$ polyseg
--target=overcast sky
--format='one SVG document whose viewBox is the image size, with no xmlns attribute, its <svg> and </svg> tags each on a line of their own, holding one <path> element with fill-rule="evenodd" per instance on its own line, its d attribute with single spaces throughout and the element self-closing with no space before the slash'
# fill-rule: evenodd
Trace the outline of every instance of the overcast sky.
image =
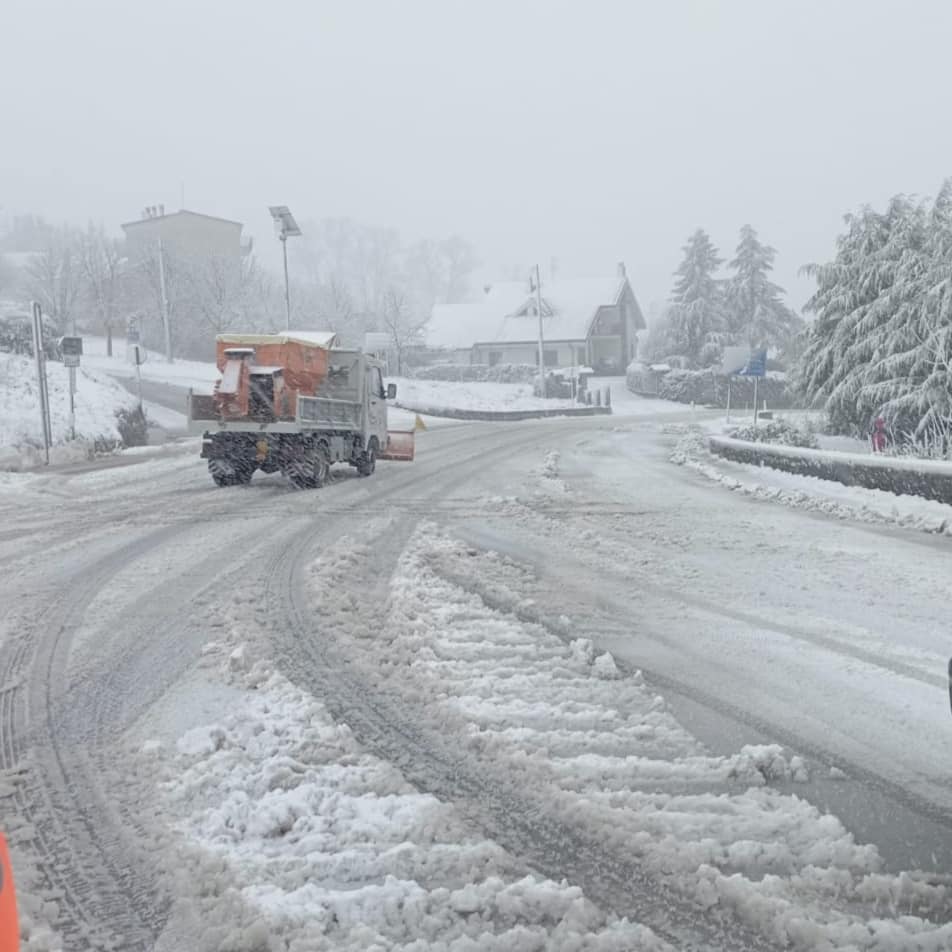
<svg viewBox="0 0 952 952">
<path fill-rule="evenodd" d="M 898 191 L 932 195 L 952 168 L 952 82 L 949 70 L 952 4 L 949 0 L 653 0 L 546 0 L 380 0 L 153 0 L 3 0 L 0 16 L 0 206 L 8 213 L 36 212 L 56 221 L 102 220 L 113 230 L 151 203 L 177 209 L 183 181 L 187 208 L 242 220 L 267 258 L 275 261 L 267 204 L 287 203 L 300 219 L 339 215 L 397 228 L 409 238 L 459 233 L 475 243 L 488 274 L 557 257 L 561 274 L 605 274 L 623 259 L 643 307 L 666 296 L 686 235 L 704 225 L 723 253 L 732 251 L 740 225 L 749 222 L 779 251 L 776 274 L 798 308 L 811 288 L 796 272 L 803 262 L 830 257 L 842 214 L 865 202 L 879 205 Z"/>
</svg>

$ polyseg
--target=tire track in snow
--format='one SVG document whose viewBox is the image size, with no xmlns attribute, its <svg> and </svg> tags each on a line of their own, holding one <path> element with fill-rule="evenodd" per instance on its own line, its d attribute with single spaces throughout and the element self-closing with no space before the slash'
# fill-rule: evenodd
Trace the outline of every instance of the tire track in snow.
<svg viewBox="0 0 952 952">
<path fill-rule="evenodd" d="M 396 765 L 416 787 L 454 805 L 469 822 L 544 874 L 556 879 L 567 877 L 582 888 L 586 896 L 616 914 L 649 926 L 659 936 L 683 950 L 764 950 L 776 948 L 761 933 L 750 929 L 732 915 L 699 914 L 699 908 L 649 874 L 629 856 L 614 849 L 612 841 L 565 822 L 544 795 L 534 794 L 497 766 L 461 755 L 458 742 L 420 727 L 412 709 L 387 696 L 356 667 L 329 630 L 321 631 L 320 618 L 307 605 L 304 564 L 310 541 L 305 536 L 289 549 L 268 582 L 269 615 L 287 619 L 275 627 L 285 630 L 290 675 L 322 699 L 336 720 L 348 724 L 365 748 Z M 416 522 L 404 516 L 389 531 L 385 546 L 375 542 L 371 568 L 359 578 L 348 581 L 354 591 L 360 593 L 360 625 L 372 628 L 380 623 L 383 592 Z M 431 495 L 445 494 L 472 476 L 450 476 L 443 487 L 430 483 Z"/>
</svg>

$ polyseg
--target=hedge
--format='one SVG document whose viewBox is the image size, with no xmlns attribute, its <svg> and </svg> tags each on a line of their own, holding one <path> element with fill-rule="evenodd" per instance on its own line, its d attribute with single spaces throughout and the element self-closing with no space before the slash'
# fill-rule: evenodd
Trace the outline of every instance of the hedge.
<svg viewBox="0 0 952 952">
<path fill-rule="evenodd" d="M 664 373 L 659 382 L 658 394 L 660 398 L 683 403 L 692 403 L 722 407 L 726 406 L 729 378 L 731 382 L 731 402 L 734 407 L 754 406 L 754 378 L 747 377 L 718 375 L 709 370 L 689 370 L 673 369 Z M 757 385 L 757 399 L 762 405 L 765 400 L 769 409 L 787 409 L 795 405 L 794 397 L 789 393 L 784 378 L 768 376 L 760 379 Z"/>
</svg>

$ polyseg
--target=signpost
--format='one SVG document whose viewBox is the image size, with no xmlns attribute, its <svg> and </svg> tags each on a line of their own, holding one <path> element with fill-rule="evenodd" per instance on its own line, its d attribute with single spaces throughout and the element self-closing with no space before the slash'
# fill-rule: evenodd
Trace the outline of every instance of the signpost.
<svg viewBox="0 0 952 952">
<path fill-rule="evenodd" d="M 82 338 L 77 336 L 69 336 L 60 338 L 59 343 L 64 365 L 69 370 L 69 419 L 70 439 L 75 439 L 75 408 L 76 370 L 80 365 L 80 361 L 83 351 L 83 345 Z"/>
<path fill-rule="evenodd" d="M 143 401 L 141 383 L 141 366 L 147 359 L 147 351 L 137 343 L 132 346 L 132 356 L 136 369 L 138 404 L 139 413 L 143 415 Z"/>
<path fill-rule="evenodd" d="M 48 391 L 45 362 L 41 308 L 38 302 L 31 303 L 34 356 L 36 361 L 41 419 L 41 429 L 43 434 L 45 453 L 45 462 L 49 466 L 52 437 Z"/>
<path fill-rule="evenodd" d="M 745 366 L 737 375 L 752 377 L 754 378 L 754 426 L 756 427 L 758 420 L 758 383 L 760 378 L 765 377 L 766 371 L 767 353 L 765 349 L 755 351 L 751 351 L 747 362 Z"/>
<path fill-rule="evenodd" d="M 731 395 L 731 380 L 734 375 L 754 377 L 754 423 L 756 427 L 758 414 L 758 380 L 766 375 L 767 349 L 754 350 L 744 347 L 726 347 L 723 353 L 721 365 L 721 373 L 727 375 L 728 379 L 727 412 L 726 422 L 730 423 Z"/>
</svg>

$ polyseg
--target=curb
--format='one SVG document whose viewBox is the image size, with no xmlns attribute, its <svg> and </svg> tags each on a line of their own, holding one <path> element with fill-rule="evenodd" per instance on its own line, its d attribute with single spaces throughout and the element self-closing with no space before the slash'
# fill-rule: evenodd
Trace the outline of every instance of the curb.
<svg viewBox="0 0 952 952">
<path fill-rule="evenodd" d="M 847 485 L 890 492 L 896 495 L 916 496 L 945 504 L 952 504 L 952 465 L 929 460 L 914 460 L 864 456 L 832 451 L 822 451 L 749 442 L 712 436 L 707 441 L 710 452 L 735 462 L 765 466 L 797 475 L 810 476 Z"/>
</svg>

